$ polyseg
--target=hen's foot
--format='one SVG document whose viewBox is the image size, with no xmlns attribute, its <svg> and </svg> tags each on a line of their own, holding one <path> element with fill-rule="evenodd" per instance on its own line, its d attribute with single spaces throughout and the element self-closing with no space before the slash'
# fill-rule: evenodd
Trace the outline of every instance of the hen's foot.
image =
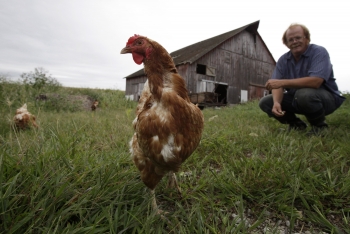
<svg viewBox="0 0 350 234">
<path fill-rule="evenodd" d="M 177 182 L 176 176 L 174 172 L 169 172 L 168 176 L 169 176 L 168 184 L 168 188 L 176 188 L 178 192 L 178 194 L 180 197 L 181 199 L 182 197 L 181 190 Z M 170 193 L 170 197 L 172 197 L 172 193 Z"/>
</svg>

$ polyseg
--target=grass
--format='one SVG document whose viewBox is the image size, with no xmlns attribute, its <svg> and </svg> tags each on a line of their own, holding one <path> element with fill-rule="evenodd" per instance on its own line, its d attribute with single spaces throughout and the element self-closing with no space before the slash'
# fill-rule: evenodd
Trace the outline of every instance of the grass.
<svg viewBox="0 0 350 234">
<path fill-rule="evenodd" d="M 42 110 L 29 101 L 30 111 L 38 117 L 39 128 L 21 132 L 12 131 L 8 118 L 14 114 L 6 105 L 1 110 L 2 129 L 0 139 L 0 233 L 263 233 L 278 233 L 278 224 L 289 222 L 289 232 L 302 232 L 308 230 L 312 233 L 323 231 L 329 233 L 350 233 L 350 145 L 348 140 L 350 136 L 350 98 L 334 113 L 326 118 L 330 128 L 325 137 L 308 137 L 298 132 L 286 133 L 286 127 L 269 118 L 259 109 L 256 101 L 228 108 L 214 109 L 204 109 L 205 127 L 201 143 L 194 153 L 183 165 L 177 176 L 182 190 L 182 200 L 176 195 L 171 197 L 164 178 L 157 187 L 156 194 L 160 207 L 170 212 L 169 223 L 152 213 L 149 194 L 130 158 L 128 144 L 133 133 L 131 125 L 134 115 L 135 104 L 113 106 L 113 102 L 123 102 L 110 97 L 109 106 L 103 106 L 96 111 L 57 112 Z M 103 90 L 97 90 L 98 97 L 103 97 Z"/>
</svg>

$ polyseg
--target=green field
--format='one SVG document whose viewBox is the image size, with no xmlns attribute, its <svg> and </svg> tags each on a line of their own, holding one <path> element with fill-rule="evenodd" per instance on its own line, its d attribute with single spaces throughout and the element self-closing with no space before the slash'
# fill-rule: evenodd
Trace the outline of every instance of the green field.
<svg viewBox="0 0 350 234">
<path fill-rule="evenodd" d="M 124 92 L 115 90 L 56 88 L 50 91 L 60 94 L 58 98 L 43 102 L 34 100 L 39 91 L 31 87 L 2 81 L 0 91 L 0 233 L 179 233 L 280 233 L 279 226 L 284 225 L 290 233 L 312 233 L 350 233 L 350 95 L 339 110 L 326 118 L 330 128 L 324 137 L 308 137 L 302 132 L 286 132 L 287 127 L 268 117 L 259 109 L 257 101 L 220 109 L 210 108 L 204 109 L 205 127 L 200 145 L 190 158 L 185 162 L 177 176 L 182 192 L 182 199 L 167 187 L 165 177 L 155 189 L 160 208 L 169 212 L 165 221 L 152 213 L 149 192 L 140 179 L 139 174 L 130 157 L 128 144 L 133 133 L 132 124 L 136 103 L 124 100 Z M 14 131 L 11 124 L 14 113 L 23 103 L 27 103 L 29 111 L 37 117 L 39 128 L 20 132 Z M 100 107 L 94 112 L 81 108 L 81 104 L 73 98 L 80 95 L 87 95 L 100 101 Z"/>
</svg>

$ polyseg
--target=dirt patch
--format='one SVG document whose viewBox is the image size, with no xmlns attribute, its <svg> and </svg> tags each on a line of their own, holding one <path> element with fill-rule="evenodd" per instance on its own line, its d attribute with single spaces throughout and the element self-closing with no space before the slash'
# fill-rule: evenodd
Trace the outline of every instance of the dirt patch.
<svg viewBox="0 0 350 234">
<path fill-rule="evenodd" d="M 66 110 L 67 109 L 73 111 L 73 110 L 78 111 L 91 111 L 91 107 L 95 100 L 91 97 L 87 95 L 65 95 L 54 93 L 50 93 L 48 94 L 40 94 L 40 95 L 36 97 L 36 101 L 47 104 L 54 108 Z"/>
<path fill-rule="evenodd" d="M 81 107 L 85 110 L 87 111 L 91 111 L 91 107 L 94 101 L 94 99 L 87 95 L 69 95 L 69 100 L 72 100 L 73 103 L 81 103 Z"/>
</svg>

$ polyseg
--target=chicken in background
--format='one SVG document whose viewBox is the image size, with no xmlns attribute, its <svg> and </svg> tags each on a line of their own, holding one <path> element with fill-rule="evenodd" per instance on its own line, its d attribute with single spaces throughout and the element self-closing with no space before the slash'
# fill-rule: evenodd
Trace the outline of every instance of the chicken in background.
<svg viewBox="0 0 350 234">
<path fill-rule="evenodd" d="M 145 72 L 148 79 L 145 84 L 136 111 L 136 117 L 133 122 L 134 134 L 130 142 L 130 151 L 134 162 L 141 174 L 141 178 L 145 185 L 151 190 L 152 198 L 152 206 L 155 212 L 161 215 L 162 211 L 158 207 L 155 196 L 155 188 L 162 178 L 169 173 L 169 181 L 168 186 L 176 188 L 181 195 L 181 191 L 178 185 L 175 174 L 180 168 L 181 164 L 192 154 L 199 144 L 204 126 L 204 120 L 203 115 L 200 109 L 190 101 L 184 80 L 178 73 L 172 58 L 168 52 L 158 43 L 146 37 L 134 34 L 136 35 L 130 37 L 125 47 L 121 50 L 121 54 L 131 53 L 135 63 L 139 64 L 143 63 Z"/>
<path fill-rule="evenodd" d="M 95 111 L 96 110 L 99 103 L 98 100 L 95 100 L 92 105 L 91 108 L 92 111 Z"/>
<path fill-rule="evenodd" d="M 29 128 L 32 126 L 33 126 L 38 129 L 38 125 L 36 123 L 36 117 L 30 113 L 27 109 L 27 105 L 25 103 L 23 106 L 16 110 L 16 113 L 13 120 L 16 128 L 22 130 Z"/>
</svg>

